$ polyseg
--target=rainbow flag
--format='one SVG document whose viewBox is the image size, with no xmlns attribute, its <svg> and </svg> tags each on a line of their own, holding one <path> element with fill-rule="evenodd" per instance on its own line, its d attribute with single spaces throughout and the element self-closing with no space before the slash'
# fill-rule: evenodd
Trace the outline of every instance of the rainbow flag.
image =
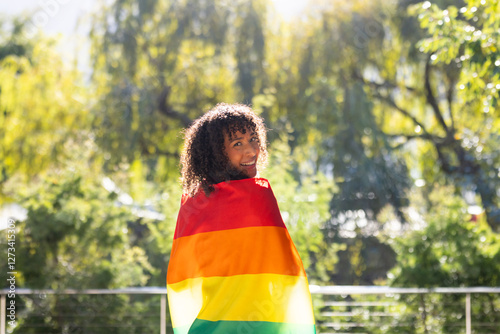
<svg viewBox="0 0 500 334">
<path fill-rule="evenodd" d="M 176 228 L 167 274 L 167 288 L 170 312 L 175 334 L 312 334 L 316 332 L 307 278 L 300 258 L 280 215 L 276 199 L 267 180 L 259 178 L 218 183 L 213 193 L 207 198 L 202 192 L 193 198 L 183 197 Z"/>
</svg>

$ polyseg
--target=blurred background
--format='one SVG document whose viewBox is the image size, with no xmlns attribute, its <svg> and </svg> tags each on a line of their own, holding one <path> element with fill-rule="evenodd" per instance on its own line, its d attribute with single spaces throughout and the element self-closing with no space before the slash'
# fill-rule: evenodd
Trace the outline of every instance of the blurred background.
<svg viewBox="0 0 500 334">
<path fill-rule="evenodd" d="M 9 217 L 16 219 L 16 287 L 33 289 L 163 287 L 181 194 L 179 160 L 183 139 L 182 130 L 218 102 L 247 103 L 267 121 L 270 163 L 261 176 L 270 179 L 284 219 L 303 260 L 311 285 L 376 285 L 398 287 L 498 287 L 500 283 L 500 0 L 439 0 L 422 2 L 411 0 L 301 0 L 116 0 L 96 1 L 57 0 L 21 1 L 0 3 L 0 228 L 5 231 Z M 100 297 L 84 295 L 18 296 L 18 324 L 13 333 L 157 333 L 150 308 L 160 296 L 113 295 Z M 400 295 L 393 309 L 365 326 L 333 327 L 346 333 L 463 333 L 463 295 Z M 473 333 L 500 333 L 500 299 L 498 294 L 474 295 L 474 322 L 484 325 Z M 319 329 L 326 323 L 325 300 L 315 295 Z M 358 324 L 363 315 L 344 308 L 343 320 Z M 0 277 L 6 289 L 7 261 L 1 261 Z M 6 232 L 0 244 L 7 249 Z"/>
</svg>

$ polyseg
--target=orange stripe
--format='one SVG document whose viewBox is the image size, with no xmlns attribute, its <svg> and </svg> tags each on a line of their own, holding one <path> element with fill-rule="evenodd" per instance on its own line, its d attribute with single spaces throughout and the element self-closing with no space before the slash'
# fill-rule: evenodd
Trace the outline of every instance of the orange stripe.
<svg viewBox="0 0 500 334">
<path fill-rule="evenodd" d="M 175 239 L 173 244 L 167 276 L 167 284 L 173 284 L 186 279 L 200 277 L 225 276 L 266 273 L 299 276 L 305 276 L 301 261 L 297 251 L 291 240 L 286 228 L 264 226 L 266 227 L 251 227 L 202 233 Z"/>
</svg>

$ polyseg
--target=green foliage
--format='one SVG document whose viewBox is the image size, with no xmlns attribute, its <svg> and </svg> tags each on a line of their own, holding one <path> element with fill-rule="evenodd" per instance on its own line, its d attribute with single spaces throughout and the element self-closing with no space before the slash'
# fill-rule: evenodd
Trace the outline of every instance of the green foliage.
<svg viewBox="0 0 500 334">
<path fill-rule="evenodd" d="M 80 84 L 80 74 L 68 68 L 61 58 L 54 50 L 55 42 L 42 37 L 30 42 L 22 38 L 23 28 L 16 23 L 15 28 L 0 35 L 0 44 L 2 48 L 0 59 L 0 199 L 3 199 L 3 184 L 10 178 L 17 175 L 30 178 L 44 172 L 51 166 L 56 165 L 68 155 L 65 145 L 76 139 L 85 129 L 89 121 L 89 115 L 86 109 L 86 92 Z"/>
<path fill-rule="evenodd" d="M 334 188 L 332 181 L 321 174 L 317 174 L 314 178 L 308 178 L 299 184 L 293 177 L 290 167 L 291 160 L 288 145 L 280 141 L 276 141 L 270 149 L 273 153 L 270 158 L 270 163 L 263 175 L 269 179 L 278 202 L 283 219 L 298 250 L 309 278 L 311 285 L 329 281 L 329 272 L 333 271 L 337 262 L 336 252 L 344 247 L 343 245 L 326 243 L 321 229 L 322 225 L 329 217 L 328 207 L 331 193 Z"/>
<path fill-rule="evenodd" d="M 28 55 L 32 53 L 33 49 L 32 41 L 28 41 L 23 37 L 23 33 L 25 28 L 25 21 L 21 18 L 15 18 L 10 22 L 0 19 L 0 60 L 12 55 L 20 57 Z M 12 26 L 10 29 L 6 29 L 5 26 L 10 23 Z"/>
<path fill-rule="evenodd" d="M 54 170 L 27 187 L 11 178 L 6 188 L 11 197 L 27 209 L 27 220 L 16 222 L 16 276 L 17 288 L 61 289 L 70 288 L 84 289 L 101 288 L 116 288 L 146 285 L 152 276 L 158 276 L 158 271 L 150 263 L 145 249 L 133 244 L 137 236 L 132 227 L 140 218 L 133 214 L 132 208 L 118 205 L 119 193 L 106 191 L 102 184 L 102 175 L 87 162 L 92 150 L 84 151 L 73 145 L 72 159 L 64 164 L 63 168 Z M 147 306 L 150 300 L 144 297 L 136 298 L 127 295 L 111 296 L 58 295 L 41 298 L 37 296 L 17 297 L 19 315 L 23 314 L 16 329 L 16 333 L 39 333 L 40 327 L 46 332 L 78 331 L 84 333 L 110 333 L 109 325 L 122 326 L 129 323 L 131 330 L 140 323 L 129 316 L 138 310 Z M 2 279 L 8 271 L 5 262 L 2 266 Z M 88 326 L 89 319 L 93 319 L 92 326 Z M 6 246 L 2 237 L 2 249 Z"/>
<path fill-rule="evenodd" d="M 450 191 L 449 187 L 436 188 L 429 197 L 432 203 L 431 210 L 426 216 L 429 224 L 422 229 L 413 231 L 401 238 L 394 240 L 392 244 L 398 256 L 398 264 L 390 274 L 392 286 L 405 287 L 424 287 L 429 288 L 441 286 L 456 287 L 489 286 L 498 286 L 500 282 L 500 238 L 487 224 L 483 216 L 477 221 L 471 221 L 464 202 L 460 198 L 445 196 Z M 464 296 L 451 294 L 431 295 L 426 296 L 410 295 L 401 295 L 400 300 L 406 305 L 406 309 L 399 309 L 398 323 L 404 323 L 413 318 L 418 324 L 412 333 L 425 333 L 430 331 L 444 333 L 457 333 L 457 328 L 453 325 L 464 316 Z M 494 296 L 486 294 L 477 294 L 472 297 L 474 322 L 495 324 L 500 320 L 495 309 L 500 306 Z M 415 320 L 415 314 L 421 314 Z"/>
<path fill-rule="evenodd" d="M 280 48 L 269 46 L 276 63 L 269 73 L 271 87 L 267 91 L 275 96 L 275 104 L 262 113 L 270 119 L 272 128 L 289 135 L 287 139 L 298 162 L 306 161 L 313 173 L 322 172 L 334 178 L 339 190 L 333 197 L 331 208 L 336 216 L 348 210 L 361 209 L 373 220 L 386 204 L 393 205 L 398 212 L 406 205 L 405 195 L 409 182 L 405 161 L 390 146 L 385 133 L 381 131 L 382 121 L 378 119 L 377 110 L 363 86 L 357 82 L 360 74 L 366 71 L 377 71 L 373 68 L 384 58 L 370 57 L 384 46 L 384 18 L 389 7 L 377 1 L 355 1 L 350 3 L 338 2 L 334 6 L 326 3 L 299 26 L 282 26 L 275 36 L 270 36 L 271 41 L 284 46 Z M 298 179 L 305 174 L 303 170 L 295 170 L 295 174 Z"/>
<path fill-rule="evenodd" d="M 99 144 L 107 154 L 108 159 L 106 165 L 109 170 L 123 159 L 130 163 L 140 156 L 156 165 L 161 158 L 167 167 L 162 181 L 172 178 L 176 173 L 181 143 L 180 130 L 219 101 L 233 102 L 240 101 L 250 102 L 262 85 L 261 81 L 264 52 L 264 4 L 259 1 L 234 2 L 218 1 L 213 2 L 153 0 L 143 4 L 139 1 L 117 1 L 104 8 L 94 19 L 91 35 L 93 47 L 93 82 L 96 95 L 94 130 Z"/>
<path fill-rule="evenodd" d="M 500 52 L 498 48 L 500 41 L 498 34 L 500 15 L 498 9 L 499 1 L 481 1 L 471 0 L 466 2 L 465 6 L 460 8 L 451 5 L 445 11 L 434 5 L 421 4 L 411 7 L 412 12 L 419 15 L 421 27 L 427 30 L 431 36 L 420 42 L 420 46 L 423 51 L 433 54 L 432 59 L 435 63 L 443 63 L 448 64 L 455 61 L 462 69 L 459 82 L 457 84 L 460 88 L 458 95 L 463 104 L 473 106 L 477 112 L 488 112 L 498 109 L 499 103 L 496 84 L 500 84 Z"/>
<path fill-rule="evenodd" d="M 154 188 L 154 192 L 151 196 L 149 200 L 143 203 L 145 207 L 154 209 L 163 214 L 165 218 L 161 220 L 154 220 L 148 219 L 137 222 L 130 227 L 135 231 L 132 243 L 146 252 L 148 260 L 155 269 L 148 281 L 147 286 L 166 286 L 166 276 L 171 248 L 175 229 L 182 191 L 181 183 L 176 180 L 170 180 L 164 184 L 152 183 L 147 183 L 149 187 Z"/>
<path fill-rule="evenodd" d="M 158 308 L 159 300 L 158 296 L 138 298 L 134 296 L 120 295 L 41 295 L 21 296 L 16 297 L 16 304 L 22 312 L 17 326 L 12 333 L 16 334 L 59 333 L 108 334 L 133 334 L 148 333 L 157 331 L 160 320 Z"/>
<path fill-rule="evenodd" d="M 394 275 L 393 285 L 402 286 L 435 287 L 440 285 L 449 286 L 498 286 L 500 282 L 500 239 L 485 223 L 484 218 L 477 222 L 470 222 L 470 215 L 466 212 L 467 207 L 462 199 L 444 196 L 450 188 L 444 188 L 435 191 L 431 194 L 432 210 L 428 216 L 428 225 L 422 230 L 417 230 L 395 242 L 394 246 L 397 253 L 400 254 L 397 271 Z"/>
<path fill-rule="evenodd" d="M 408 205 L 406 194 L 410 185 L 407 168 L 404 160 L 400 159 L 393 153 L 384 136 L 378 128 L 372 112 L 372 107 L 360 85 L 356 85 L 350 89 L 346 88 L 343 118 L 335 139 L 335 155 L 333 162 L 336 167 L 334 172 L 338 173 L 337 182 L 341 190 L 332 198 L 332 209 L 340 213 L 352 210 L 363 210 L 370 219 L 375 220 L 383 208 L 387 205 L 393 205 L 401 220 L 405 219 L 400 209 Z"/>
<path fill-rule="evenodd" d="M 65 171 L 42 180 L 20 196 L 19 203 L 28 210 L 26 221 L 18 223 L 18 265 L 20 269 L 19 285 L 25 287 L 58 289 L 75 287 L 84 288 L 101 288 L 143 285 L 147 282 L 148 274 L 154 273 L 154 269 L 150 266 L 142 249 L 130 245 L 128 224 L 136 219 L 127 208 L 116 206 L 116 193 L 108 193 L 97 180 L 73 171 Z"/>
<path fill-rule="evenodd" d="M 410 13 L 418 16 L 421 26 L 429 35 L 419 43 L 420 50 L 429 54 L 431 63 L 441 70 L 443 79 L 440 86 L 448 86 L 447 97 L 449 108 L 448 136 L 451 144 L 447 150 L 443 149 L 445 145 L 436 145 L 444 173 L 453 179 L 458 189 L 473 188 L 480 197 L 488 218 L 488 223 L 496 230 L 500 224 L 500 213 L 495 189 L 500 185 L 500 179 L 497 173 L 490 171 L 498 168 L 500 157 L 497 149 L 491 146 L 491 142 L 498 141 L 499 118 L 497 114 L 500 83 L 500 55 L 498 33 L 499 21 L 498 0 L 478 1 L 465 1 L 464 7 L 450 6 L 443 10 L 436 5 L 426 2 L 410 7 Z M 433 109 L 440 109 L 437 105 Z M 454 144 L 450 137 L 454 137 Z"/>
</svg>

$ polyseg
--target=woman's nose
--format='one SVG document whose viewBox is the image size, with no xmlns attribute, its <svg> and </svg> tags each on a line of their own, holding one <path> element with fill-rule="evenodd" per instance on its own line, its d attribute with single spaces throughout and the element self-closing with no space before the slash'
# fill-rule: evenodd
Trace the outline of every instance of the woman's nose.
<svg viewBox="0 0 500 334">
<path fill-rule="evenodd" d="M 257 153 L 258 147 L 253 147 L 255 146 L 251 144 L 253 143 L 248 143 L 245 148 L 245 155 L 250 156 L 255 156 Z"/>
</svg>

